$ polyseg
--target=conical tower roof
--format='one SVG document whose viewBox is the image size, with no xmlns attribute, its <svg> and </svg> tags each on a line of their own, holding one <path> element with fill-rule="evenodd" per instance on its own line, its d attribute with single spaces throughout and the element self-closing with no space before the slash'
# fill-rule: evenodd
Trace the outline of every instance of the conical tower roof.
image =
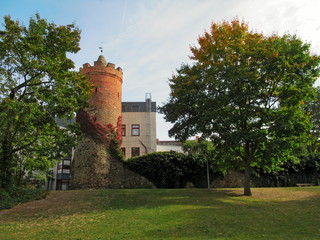
<svg viewBox="0 0 320 240">
<path fill-rule="evenodd" d="M 98 61 L 102 62 L 102 66 L 107 66 L 107 63 L 105 57 L 102 55 L 99 56 L 97 61 Z"/>
</svg>

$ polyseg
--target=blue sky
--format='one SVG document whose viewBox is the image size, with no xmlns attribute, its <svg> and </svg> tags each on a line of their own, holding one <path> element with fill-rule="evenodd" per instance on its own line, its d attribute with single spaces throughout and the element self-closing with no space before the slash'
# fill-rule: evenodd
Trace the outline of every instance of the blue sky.
<svg viewBox="0 0 320 240">
<path fill-rule="evenodd" d="M 219 22 L 237 17 L 248 22 L 251 29 L 268 34 L 275 32 L 282 34 L 286 32 L 296 34 L 311 45 L 314 53 L 320 54 L 320 0 L 178 0 L 41 0 L 0 0 L 0 16 L 9 15 L 23 23 L 28 25 L 29 18 L 37 12 L 44 18 L 59 25 L 74 23 L 82 30 L 80 46 L 81 50 L 76 54 L 70 56 L 76 65 L 77 69 L 87 62 L 93 64 L 100 54 L 99 47 L 103 47 L 103 54 L 107 60 L 121 67 L 124 71 L 123 94 L 123 101 L 145 101 L 145 93 L 152 93 L 152 100 L 160 105 L 167 100 L 170 92 L 168 80 L 181 64 L 189 62 L 190 45 L 196 45 L 198 36 L 208 30 L 212 21 Z M 167 133 L 171 126 L 169 123 L 165 123 L 160 113 L 157 118 L 157 137 L 161 140 L 169 139 Z M 0 25 L 4 24 L 1 18 Z"/>
</svg>

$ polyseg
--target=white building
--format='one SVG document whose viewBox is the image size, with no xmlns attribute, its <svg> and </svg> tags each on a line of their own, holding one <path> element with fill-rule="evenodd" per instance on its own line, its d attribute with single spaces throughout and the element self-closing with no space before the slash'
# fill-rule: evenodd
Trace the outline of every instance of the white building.
<svg viewBox="0 0 320 240">
<path fill-rule="evenodd" d="M 48 190 L 68 190 L 69 188 L 69 183 L 71 179 L 70 171 L 71 165 L 71 159 L 70 157 L 66 157 L 66 158 L 60 161 L 52 168 L 48 174 L 47 180 L 45 188 Z"/>
<path fill-rule="evenodd" d="M 124 153 L 126 159 L 130 158 L 130 157 L 142 155 L 148 153 L 154 152 L 157 150 L 156 139 L 156 102 L 151 102 L 151 94 L 146 94 L 146 98 L 145 102 L 122 102 L 122 143 L 121 148 Z"/>
<path fill-rule="evenodd" d="M 177 141 L 172 140 L 162 141 L 161 141 L 157 139 L 157 152 L 172 151 L 183 153 L 182 147 L 182 143 Z"/>
</svg>

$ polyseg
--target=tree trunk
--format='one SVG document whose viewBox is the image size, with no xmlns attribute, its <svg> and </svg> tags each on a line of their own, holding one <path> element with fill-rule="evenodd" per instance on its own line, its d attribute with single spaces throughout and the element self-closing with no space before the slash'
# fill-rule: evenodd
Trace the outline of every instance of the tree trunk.
<svg viewBox="0 0 320 240">
<path fill-rule="evenodd" d="M 15 114 L 14 110 L 10 110 L 7 114 L 5 114 L 6 118 L 6 122 L 3 127 L 6 129 L 3 135 L 3 139 L 0 143 L 2 148 L 0 154 L 0 188 L 8 189 L 12 187 L 14 183 L 13 178 L 14 171 L 13 170 L 13 145 L 12 143 L 13 121 L 12 119 L 14 118 Z M 15 92 L 13 89 L 10 94 L 10 100 L 14 100 L 15 98 Z"/>
<path fill-rule="evenodd" d="M 12 187 L 14 182 L 13 181 L 13 173 L 14 175 L 13 166 L 13 155 L 12 148 L 13 150 L 12 139 L 12 122 L 10 118 L 6 127 L 6 131 L 1 142 L 0 142 L 2 150 L 0 154 L 0 188 L 3 188 L 8 189 Z"/>
<path fill-rule="evenodd" d="M 244 186 L 244 195 L 247 196 L 252 196 L 250 182 L 251 178 L 250 177 L 251 168 L 250 163 L 251 162 L 250 159 L 246 159 L 245 161 L 244 159 L 245 169 Z"/>
<path fill-rule="evenodd" d="M 9 141 L 6 139 L 5 138 L 1 144 L 2 146 L 2 152 L 0 156 L 0 188 L 6 188 L 6 189 L 10 188 L 13 184 L 13 180 L 12 161 L 12 154 L 10 146 L 11 145 Z"/>
</svg>

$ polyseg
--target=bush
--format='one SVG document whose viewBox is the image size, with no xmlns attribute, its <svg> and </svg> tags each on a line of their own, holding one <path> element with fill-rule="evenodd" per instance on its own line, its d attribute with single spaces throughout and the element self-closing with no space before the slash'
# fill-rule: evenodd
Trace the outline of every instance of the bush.
<svg viewBox="0 0 320 240">
<path fill-rule="evenodd" d="M 253 179 L 254 185 L 260 187 L 287 187 L 296 186 L 297 183 L 312 183 L 319 186 L 320 176 L 320 154 L 312 154 L 300 156 L 300 163 L 294 163 L 289 161 L 284 163 L 281 167 L 283 169 L 279 171 L 274 171 L 268 172 L 261 168 L 253 168 L 253 175 L 254 173 Z"/>
<path fill-rule="evenodd" d="M 8 190 L 0 189 L 0 210 L 4 209 L 8 209 L 15 205 L 26 202 L 36 200 L 42 199 L 46 197 L 46 191 L 42 189 L 38 189 L 18 188 L 14 187 Z"/>
<path fill-rule="evenodd" d="M 172 152 L 156 152 L 128 159 L 125 164 L 129 169 L 145 177 L 150 181 L 158 188 L 184 188 L 188 182 L 192 183 L 197 187 L 204 187 L 206 182 L 206 162 L 200 160 L 192 156 L 188 156 L 184 154 L 171 151 Z"/>
</svg>

